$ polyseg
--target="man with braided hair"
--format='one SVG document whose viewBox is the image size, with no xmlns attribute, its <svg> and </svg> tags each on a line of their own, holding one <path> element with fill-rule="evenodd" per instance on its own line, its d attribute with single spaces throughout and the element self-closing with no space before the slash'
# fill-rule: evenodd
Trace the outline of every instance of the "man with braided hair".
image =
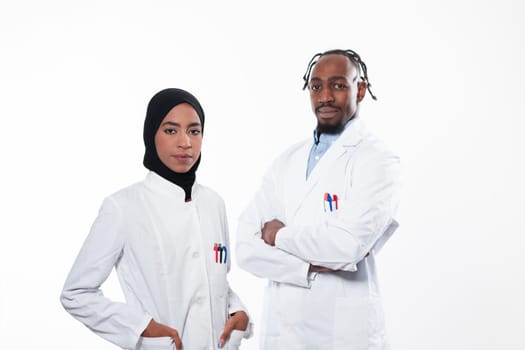
<svg viewBox="0 0 525 350">
<path fill-rule="evenodd" d="M 263 178 L 262 185 L 239 218 L 236 253 L 240 267 L 259 277 L 268 279 L 263 315 L 264 319 L 261 335 L 261 349 L 312 350 L 320 349 L 381 350 L 388 349 L 376 275 L 375 255 L 398 226 L 395 218 L 399 200 L 400 180 L 400 159 L 368 131 L 359 113 L 359 107 L 367 92 L 375 99 L 370 89 L 367 67 L 358 54 L 351 50 L 330 50 L 313 56 L 304 75 L 304 88 L 308 88 L 313 112 L 318 120 L 313 136 L 292 146 L 276 159 Z"/>
</svg>

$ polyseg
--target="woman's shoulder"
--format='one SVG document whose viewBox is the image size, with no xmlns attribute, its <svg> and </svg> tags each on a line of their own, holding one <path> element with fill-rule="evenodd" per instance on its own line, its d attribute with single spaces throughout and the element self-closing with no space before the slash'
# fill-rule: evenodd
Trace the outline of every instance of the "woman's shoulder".
<svg viewBox="0 0 525 350">
<path fill-rule="evenodd" d="M 120 188 L 109 194 L 106 198 L 120 203 L 125 202 L 131 199 L 138 198 L 140 193 L 141 193 L 144 186 L 144 180 L 141 180 Z"/>
</svg>

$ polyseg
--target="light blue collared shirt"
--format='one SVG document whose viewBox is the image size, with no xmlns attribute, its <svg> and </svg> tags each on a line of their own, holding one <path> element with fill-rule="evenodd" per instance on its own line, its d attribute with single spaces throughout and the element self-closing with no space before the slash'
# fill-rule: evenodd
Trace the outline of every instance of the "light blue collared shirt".
<svg viewBox="0 0 525 350">
<path fill-rule="evenodd" d="M 309 154 L 306 175 L 307 180 L 311 172 L 321 158 L 335 141 L 337 140 L 344 131 L 351 123 L 355 118 L 355 117 L 347 122 L 344 126 L 343 130 L 336 134 L 323 134 L 318 135 L 316 127 L 313 133 L 313 144 Z"/>
</svg>

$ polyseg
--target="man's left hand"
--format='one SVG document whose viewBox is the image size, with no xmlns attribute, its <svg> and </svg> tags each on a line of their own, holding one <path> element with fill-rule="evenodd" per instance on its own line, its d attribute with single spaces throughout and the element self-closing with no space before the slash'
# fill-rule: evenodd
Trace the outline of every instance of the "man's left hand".
<svg viewBox="0 0 525 350">
<path fill-rule="evenodd" d="M 262 229 L 262 238 L 267 245 L 274 246 L 275 244 L 275 239 L 279 229 L 280 229 L 285 226 L 282 222 L 276 219 L 271 220 L 265 223 Z"/>
</svg>

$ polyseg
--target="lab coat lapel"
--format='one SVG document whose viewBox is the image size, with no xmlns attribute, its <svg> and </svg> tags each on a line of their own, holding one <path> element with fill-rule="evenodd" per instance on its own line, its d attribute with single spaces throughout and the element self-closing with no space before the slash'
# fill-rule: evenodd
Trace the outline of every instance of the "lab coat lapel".
<svg viewBox="0 0 525 350">
<path fill-rule="evenodd" d="M 298 150 L 294 157 L 290 159 L 289 170 L 287 178 L 285 182 L 286 184 L 287 194 L 285 198 L 287 210 L 288 213 L 295 215 L 295 213 L 304 198 L 307 187 L 306 174 L 308 158 L 311 147 L 310 141 L 305 141 L 303 145 Z"/>
<path fill-rule="evenodd" d="M 332 167 L 333 164 L 338 161 L 344 156 L 347 160 L 350 158 L 363 137 L 364 126 L 358 117 L 352 123 L 324 154 L 312 171 L 306 182 L 294 180 L 301 185 L 296 186 L 292 186 L 298 192 L 292 194 L 293 198 L 297 199 L 292 213 L 294 217 L 303 204 L 306 203 L 305 198 L 312 192 L 319 181 Z M 307 165 L 309 152 L 312 145 L 308 144 L 301 150 L 300 157 L 297 157 L 296 163 L 294 167 L 296 170 L 300 169 L 304 170 L 301 174 L 295 173 L 294 176 L 301 176 L 305 177 L 305 170 Z"/>
</svg>

